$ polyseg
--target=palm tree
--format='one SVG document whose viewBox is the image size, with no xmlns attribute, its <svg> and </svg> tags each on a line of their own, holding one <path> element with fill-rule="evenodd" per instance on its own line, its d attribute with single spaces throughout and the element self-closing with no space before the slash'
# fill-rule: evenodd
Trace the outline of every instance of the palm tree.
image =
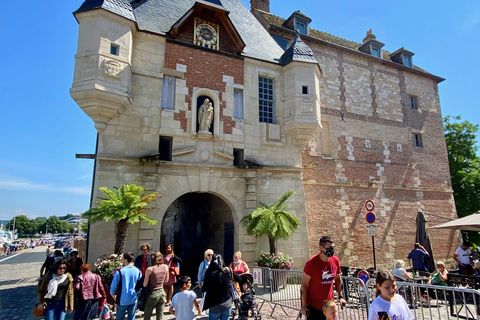
<svg viewBox="0 0 480 320">
<path fill-rule="evenodd" d="M 293 233 L 299 227 L 300 223 L 298 219 L 284 210 L 289 206 L 286 204 L 284 205 L 288 198 L 294 194 L 294 191 L 288 191 L 280 197 L 276 203 L 271 206 L 261 203 L 262 207 L 258 208 L 248 215 L 244 217 L 241 221 L 246 228 L 247 234 L 257 236 L 267 235 L 269 240 L 270 252 L 271 254 L 275 254 L 276 250 L 276 240 L 281 238 L 288 239 Z"/>
<path fill-rule="evenodd" d="M 123 184 L 120 188 L 114 187 L 114 191 L 104 187 L 99 188 L 106 196 L 106 198 L 98 198 L 101 200 L 93 202 L 99 205 L 86 211 L 83 215 L 88 218 L 91 223 L 114 220 L 115 222 L 115 244 L 114 253 L 118 254 L 122 254 L 124 249 L 129 226 L 142 220 L 146 221 L 150 224 L 154 225 L 158 221 L 148 218 L 145 212 L 155 208 L 146 206 L 162 196 L 156 192 L 148 194 L 146 190 L 141 186 Z"/>
</svg>

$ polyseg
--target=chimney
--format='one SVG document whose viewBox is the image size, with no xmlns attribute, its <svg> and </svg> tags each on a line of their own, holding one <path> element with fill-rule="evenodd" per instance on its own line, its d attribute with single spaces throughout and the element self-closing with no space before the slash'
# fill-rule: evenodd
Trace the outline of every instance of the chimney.
<svg viewBox="0 0 480 320">
<path fill-rule="evenodd" d="M 370 29 L 366 32 L 366 36 L 363 40 L 363 43 L 365 43 L 369 41 L 370 40 L 375 40 L 376 38 L 376 36 L 372 33 L 372 29 Z"/>
<path fill-rule="evenodd" d="M 269 8 L 269 0 L 250 0 L 251 8 L 252 13 L 255 9 L 257 9 L 270 13 Z"/>
</svg>

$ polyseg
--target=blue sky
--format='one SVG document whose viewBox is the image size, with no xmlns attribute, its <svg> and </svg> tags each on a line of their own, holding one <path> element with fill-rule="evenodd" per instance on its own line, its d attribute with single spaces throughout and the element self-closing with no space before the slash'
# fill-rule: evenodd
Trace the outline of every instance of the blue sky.
<svg viewBox="0 0 480 320">
<path fill-rule="evenodd" d="M 0 139 L 0 220 L 7 219 L 19 214 L 25 214 L 29 217 L 74 214 L 87 210 L 89 206 L 93 160 L 75 159 L 75 153 L 94 153 L 96 132 L 93 123 L 70 97 L 69 90 L 72 84 L 78 25 L 72 14 L 81 4 L 83 0 L 60 0 L 48 1 L 28 0 L 24 1 L 8 1 L 2 4 L 0 15 L 3 48 L 0 52 L 1 81 L 0 108 L 1 112 Z M 299 10 L 311 18 L 311 27 L 352 41 L 361 42 L 368 29 L 372 29 L 378 40 L 386 44 L 384 49 L 392 52 L 401 47 L 414 52 L 413 63 L 429 72 L 447 79 L 439 85 L 440 98 L 443 115 L 460 115 L 476 124 L 480 124 L 480 114 L 477 107 L 480 96 L 478 76 L 480 72 L 480 64 L 477 57 L 480 50 L 480 1 L 453 2 L 449 1 L 420 1 L 406 0 L 401 2 L 372 0 L 324 1 L 317 0 L 291 1 L 270 0 L 270 12 L 286 19 L 293 11 Z M 249 1 L 241 0 L 249 8 Z"/>
</svg>

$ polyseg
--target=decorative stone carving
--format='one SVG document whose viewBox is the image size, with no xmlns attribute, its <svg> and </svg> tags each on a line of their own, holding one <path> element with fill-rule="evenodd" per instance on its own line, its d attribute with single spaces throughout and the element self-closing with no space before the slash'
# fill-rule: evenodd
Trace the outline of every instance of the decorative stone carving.
<svg viewBox="0 0 480 320">
<path fill-rule="evenodd" d="M 199 132 L 208 132 L 212 123 L 214 114 L 214 109 L 212 104 L 208 98 L 206 99 L 205 99 L 201 107 L 199 108 L 198 113 Z"/>
<path fill-rule="evenodd" d="M 200 153 L 200 160 L 202 160 L 204 162 L 208 161 L 210 157 L 210 152 L 206 150 L 202 150 Z"/>
<path fill-rule="evenodd" d="M 118 62 L 113 60 L 106 60 L 104 66 L 104 71 L 105 75 L 115 78 L 119 79 L 121 78 L 121 74 L 122 68 L 121 70 L 122 65 Z"/>
<path fill-rule="evenodd" d="M 310 99 L 302 99 L 301 104 L 301 112 L 304 113 L 313 113 L 314 111 L 314 105 L 312 100 Z"/>
</svg>

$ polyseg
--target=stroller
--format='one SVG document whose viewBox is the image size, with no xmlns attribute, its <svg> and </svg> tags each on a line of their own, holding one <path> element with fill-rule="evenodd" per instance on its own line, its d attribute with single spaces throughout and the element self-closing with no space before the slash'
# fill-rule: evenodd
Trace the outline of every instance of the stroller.
<svg viewBox="0 0 480 320">
<path fill-rule="evenodd" d="M 253 288 L 253 275 L 250 273 L 244 273 L 240 275 L 242 279 L 240 286 L 242 292 L 243 290 L 243 285 L 246 285 L 247 289 L 243 292 L 239 299 L 234 300 L 234 308 L 232 308 L 231 316 L 230 320 L 246 320 L 248 319 L 261 320 L 261 315 L 258 309 L 257 301 L 256 303 L 255 298 L 255 292 Z"/>
</svg>

